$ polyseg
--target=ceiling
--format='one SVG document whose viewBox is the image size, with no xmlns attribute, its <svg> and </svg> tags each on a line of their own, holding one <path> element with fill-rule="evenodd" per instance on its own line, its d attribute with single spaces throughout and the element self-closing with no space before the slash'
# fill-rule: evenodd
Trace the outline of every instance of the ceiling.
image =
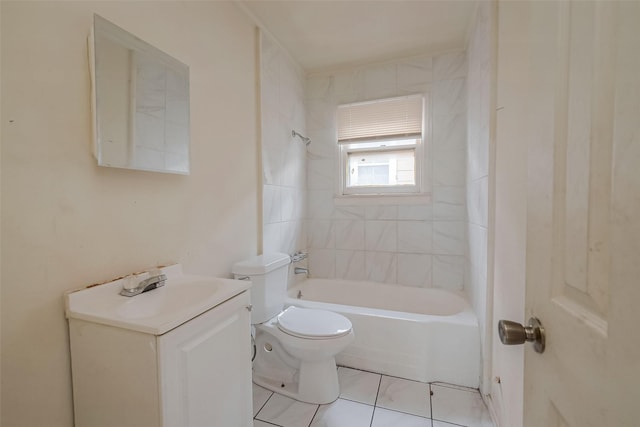
<svg viewBox="0 0 640 427">
<path fill-rule="evenodd" d="M 396 58 L 421 53 L 465 48 L 468 26 L 474 13 L 476 0 L 310 0 L 250 0 L 240 2 L 241 6 L 294 57 L 305 70 L 310 72 Z"/>
</svg>

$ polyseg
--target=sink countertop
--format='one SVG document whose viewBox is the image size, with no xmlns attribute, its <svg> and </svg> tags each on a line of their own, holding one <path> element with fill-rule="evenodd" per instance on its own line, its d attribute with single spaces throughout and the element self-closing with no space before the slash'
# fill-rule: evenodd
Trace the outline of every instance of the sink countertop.
<svg viewBox="0 0 640 427">
<path fill-rule="evenodd" d="M 65 313 L 67 318 L 83 320 L 155 335 L 161 335 L 169 331 L 250 288 L 252 282 L 206 276 L 184 274 L 180 264 L 158 269 L 168 277 L 164 286 L 132 297 L 119 295 L 126 277 L 103 284 L 90 286 L 82 289 L 70 291 L 65 294 Z M 139 276 L 140 280 L 145 278 L 144 274 Z"/>
</svg>

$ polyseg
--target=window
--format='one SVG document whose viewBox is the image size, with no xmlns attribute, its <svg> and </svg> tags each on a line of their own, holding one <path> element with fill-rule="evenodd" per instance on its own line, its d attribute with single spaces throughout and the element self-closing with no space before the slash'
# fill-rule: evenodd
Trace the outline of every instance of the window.
<svg viewBox="0 0 640 427">
<path fill-rule="evenodd" d="M 423 99 L 422 95 L 413 95 L 338 106 L 338 139 L 341 155 L 341 190 L 343 195 L 355 195 L 416 194 L 422 191 L 421 178 L 422 170 Z"/>
</svg>

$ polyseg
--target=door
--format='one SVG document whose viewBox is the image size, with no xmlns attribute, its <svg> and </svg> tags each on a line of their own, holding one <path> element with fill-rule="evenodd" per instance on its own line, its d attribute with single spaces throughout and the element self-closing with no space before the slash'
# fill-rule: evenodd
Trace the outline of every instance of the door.
<svg viewBox="0 0 640 427">
<path fill-rule="evenodd" d="M 499 20 L 517 15 L 523 25 L 513 29 L 513 38 L 521 45 L 519 55 L 527 64 L 518 84 L 520 108 L 524 109 L 520 136 L 527 147 L 526 288 L 525 304 L 526 318 L 534 316 L 540 319 L 546 331 L 546 351 L 540 355 L 527 345 L 524 366 L 524 425 L 528 427 L 631 427 L 640 425 L 640 241 L 640 2 L 571 1 L 500 3 Z M 498 111 L 497 125 L 500 132 L 500 115 Z"/>
</svg>

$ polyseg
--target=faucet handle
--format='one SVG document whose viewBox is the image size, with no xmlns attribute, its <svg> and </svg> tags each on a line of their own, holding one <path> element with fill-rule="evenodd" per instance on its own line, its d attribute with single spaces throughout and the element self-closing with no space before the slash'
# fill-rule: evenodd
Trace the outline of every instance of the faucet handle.
<svg viewBox="0 0 640 427">
<path fill-rule="evenodd" d="M 135 275 L 130 275 L 123 278 L 123 289 L 128 290 L 126 291 L 131 291 L 137 287 L 138 283 Z"/>
<path fill-rule="evenodd" d="M 290 256 L 291 260 L 291 262 L 298 262 L 303 260 L 307 258 L 308 256 L 309 255 L 305 252 L 299 251 Z"/>
</svg>

